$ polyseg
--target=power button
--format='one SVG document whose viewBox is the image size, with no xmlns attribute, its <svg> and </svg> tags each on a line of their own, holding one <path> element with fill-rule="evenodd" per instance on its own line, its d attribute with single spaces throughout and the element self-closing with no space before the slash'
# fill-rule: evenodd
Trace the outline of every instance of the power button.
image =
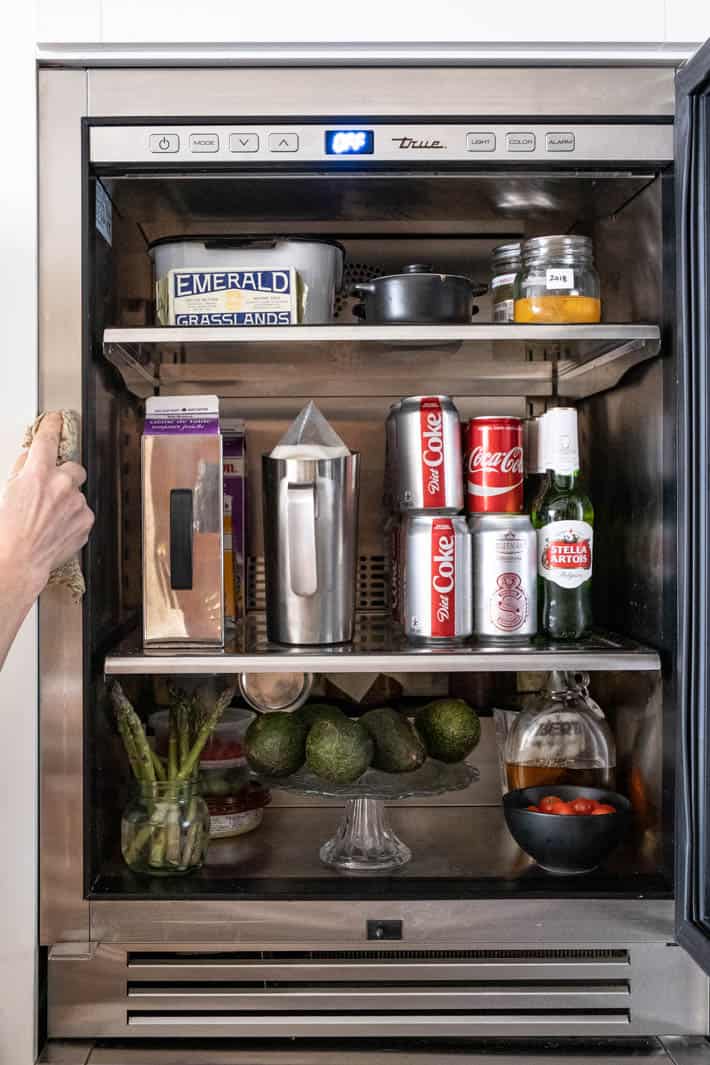
<svg viewBox="0 0 710 1065">
<path fill-rule="evenodd" d="M 163 154 L 177 153 L 179 150 L 179 136 L 175 134 L 167 134 L 154 134 L 150 135 L 150 153 Z"/>
</svg>

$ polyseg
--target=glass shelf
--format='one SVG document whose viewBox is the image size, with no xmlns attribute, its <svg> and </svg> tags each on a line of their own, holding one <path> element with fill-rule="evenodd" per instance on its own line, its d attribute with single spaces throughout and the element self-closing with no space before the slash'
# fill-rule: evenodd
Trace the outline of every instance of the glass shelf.
<svg viewBox="0 0 710 1065">
<path fill-rule="evenodd" d="M 580 641 L 557 643 L 538 636 L 529 644 L 493 646 L 470 642 L 459 645 L 437 646 L 410 645 L 383 616 L 361 615 L 357 619 L 355 637 L 351 644 L 310 647 L 289 647 L 271 644 L 267 640 L 263 615 L 250 615 L 246 623 L 230 634 L 224 649 L 146 648 L 139 645 L 136 638 L 121 645 L 105 658 L 105 674 L 110 675 L 153 674 L 230 674 L 242 672 L 287 672 L 298 670 L 309 672 L 476 672 L 545 671 L 556 668 L 571 671 L 634 671 L 661 670 L 657 652 L 629 639 L 601 631 L 595 631 Z"/>
<path fill-rule="evenodd" d="M 241 398 L 391 396 L 429 392 L 433 386 L 454 396 L 549 396 L 555 394 L 577 400 L 614 386 L 630 368 L 660 353 L 660 328 L 652 324 L 553 325 L 477 324 L 458 326 L 374 325 L 289 326 L 277 328 L 184 328 L 176 327 L 109 329 L 104 332 L 104 355 L 117 369 L 129 391 L 144 398 L 159 391 L 169 394 L 208 392 Z"/>
</svg>

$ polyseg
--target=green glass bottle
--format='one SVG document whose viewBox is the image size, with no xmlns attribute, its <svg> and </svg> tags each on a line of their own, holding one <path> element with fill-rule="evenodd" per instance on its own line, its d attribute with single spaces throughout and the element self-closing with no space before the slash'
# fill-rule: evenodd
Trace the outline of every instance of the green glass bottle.
<svg viewBox="0 0 710 1065">
<path fill-rule="evenodd" d="M 575 408 L 553 408 L 542 418 L 543 446 L 548 474 L 546 491 L 536 502 L 531 518 L 537 531 L 540 626 L 542 632 L 555 640 L 578 639 L 590 629 L 592 622 L 591 602 L 594 513 L 592 503 L 581 486 L 579 472 L 577 413 Z"/>
</svg>

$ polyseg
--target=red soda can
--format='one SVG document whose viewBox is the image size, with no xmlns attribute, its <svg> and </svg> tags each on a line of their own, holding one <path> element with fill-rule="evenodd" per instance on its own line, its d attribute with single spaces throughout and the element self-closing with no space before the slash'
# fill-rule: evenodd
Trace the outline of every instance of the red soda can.
<svg viewBox="0 0 710 1065">
<path fill-rule="evenodd" d="M 524 470 L 523 463 L 523 427 L 521 418 L 506 416 L 481 416 L 468 421 L 466 436 L 466 507 L 467 513 L 521 513 L 523 509 Z"/>
</svg>

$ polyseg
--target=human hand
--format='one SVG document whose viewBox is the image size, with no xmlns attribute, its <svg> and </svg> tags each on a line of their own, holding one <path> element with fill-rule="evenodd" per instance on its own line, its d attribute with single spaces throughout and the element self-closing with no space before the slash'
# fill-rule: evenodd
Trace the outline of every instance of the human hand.
<svg viewBox="0 0 710 1065">
<path fill-rule="evenodd" d="M 57 467 L 56 462 L 62 422 L 60 414 L 49 414 L 42 420 L 30 448 L 20 456 L 6 484 L 0 493 L 0 565 L 5 574 L 14 574 L 32 596 L 36 596 L 44 587 L 51 573 L 85 545 L 95 518 L 79 488 L 86 479 L 86 472 L 78 463 L 69 462 Z"/>
</svg>

